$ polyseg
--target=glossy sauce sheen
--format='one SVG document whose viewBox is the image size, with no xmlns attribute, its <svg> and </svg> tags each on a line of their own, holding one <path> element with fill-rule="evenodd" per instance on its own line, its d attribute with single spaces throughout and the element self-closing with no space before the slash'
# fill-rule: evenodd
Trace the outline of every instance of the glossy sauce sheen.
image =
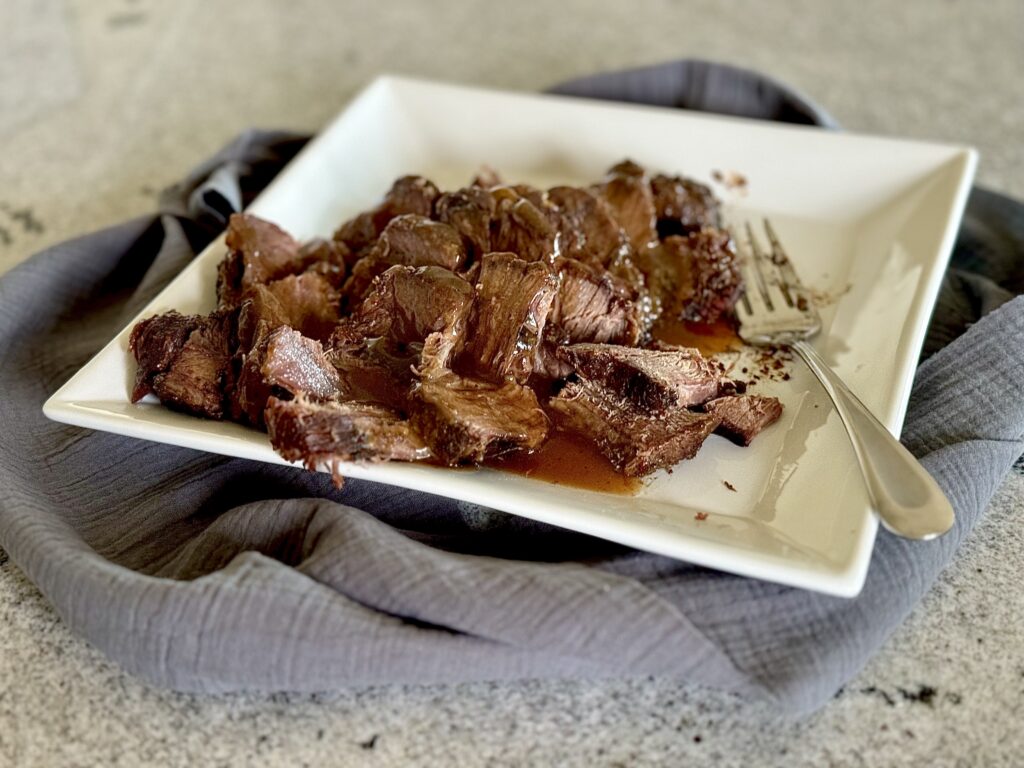
<svg viewBox="0 0 1024 768">
<path fill-rule="evenodd" d="M 706 357 L 740 349 L 742 343 L 732 325 L 726 320 L 720 320 L 714 323 L 700 323 L 678 320 L 660 320 L 651 331 L 654 338 L 665 343 L 682 346 L 695 347 Z"/>
<path fill-rule="evenodd" d="M 642 480 L 621 475 L 592 443 L 579 436 L 556 431 L 552 433 L 543 446 L 532 454 L 515 454 L 489 462 L 491 467 L 556 484 L 602 492 L 629 495 L 635 494 L 642 487 Z M 674 345 L 694 347 L 709 356 L 737 349 L 742 344 L 731 324 L 726 321 L 706 324 L 683 321 L 658 322 L 652 334 L 657 340 Z"/>
<path fill-rule="evenodd" d="M 603 492 L 632 495 L 643 485 L 640 479 L 627 477 L 620 474 L 592 443 L 579 436 L 554 431 L 539 450 L 531 454 L 514 454 L 489 462 L 491 467 L 556 484 Z"/>
</svg>

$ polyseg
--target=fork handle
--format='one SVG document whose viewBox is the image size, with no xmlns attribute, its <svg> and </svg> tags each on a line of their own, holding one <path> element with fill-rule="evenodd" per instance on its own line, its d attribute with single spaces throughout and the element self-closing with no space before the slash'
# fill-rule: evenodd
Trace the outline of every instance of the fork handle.
<svg viewBox="0 0 1024 768">
<path fill-rule="evenodd" d="M 850 438 L 873 505 L 883 525 L 894 534 L 913 539 L 930 539 L 942 534 L 952 527 L 954 520 L 953 508 L 934 479 L 902 444 L 883 426 L 809 344 L 797 340 L 791 345 L 817 377 L 832 400 Z"/>
</svg>

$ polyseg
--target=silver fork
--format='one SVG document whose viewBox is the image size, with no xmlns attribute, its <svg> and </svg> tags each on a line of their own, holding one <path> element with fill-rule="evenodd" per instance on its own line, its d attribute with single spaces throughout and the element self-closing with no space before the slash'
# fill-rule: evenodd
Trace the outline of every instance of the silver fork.
<svg viewBox="0 0 1024 768">
<path fill-rule="evenodd" d="M 830 396 L 851 440 L 873 506 L 882 524 L 890 531 L 906 538 L 929 539 L 945 533 L 954 523 L 954 510 L 936 482 L 908 451 L 903 447 L 850 390 L 807 341 L 821 330 L 821 321 L 808 293 L 800 282 L 768 219 L 763 223 L 771 250 L 763 249 L 748 222 L 745 227 L 746 248 L 740 248 L 740 238 L 732 234 L 740 254 L 743 275 L 747 288 L 736 309 L 740 322 L 739 336 L 747 343 L 760 346 L 790 347 L 802 358 Z"/>
</svg>

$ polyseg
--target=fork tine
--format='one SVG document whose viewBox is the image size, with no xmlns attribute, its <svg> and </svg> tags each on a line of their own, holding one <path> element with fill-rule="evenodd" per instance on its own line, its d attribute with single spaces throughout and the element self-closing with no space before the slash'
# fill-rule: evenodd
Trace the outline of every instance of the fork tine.
<svg viewBox="0 0 1024 768">
<path fill-rule="evenodd" d="M 772 248 L 771 260 L 774 265 L 779 268 L 779 272 L 782 278 L 783 289 L 786 293 L 786 298 L 790 302 L 790 306 L 794 306 L 793 301 L 793 294 L 804 296 L 806 292 L 787 253 L 773 227 L 771 221 L 763 218 L 764 229 Z"/>
<path fill-rule="evenodd" d="M 741 322 L 750 317 L 767 311 L 764 299 L 764 294 L 759 290 L 751 290 L 751 286 L 758 285 L 751 266 L 753 258 L 750 254 L 749 246 L 744 245 L 734 231 L 730 230 L 730 234 L 734 242 L 739 256 L 739 266 L 743 282 L 746 287 L 735 309 Z"/>
<path fill-rule="evenodd" d="M 769 293 L 768 286 L 768 282 L 765 276 L 762 264 L 765 261 L 763 252 L 753 233 L 753 231 L 748 220 L 745 224 L 747 239 L 753 257 L 751 260 L 755 279 L 755 283 L 762 298 L 769 311 L 774 311 L 774 306 Z"/>
</svg>

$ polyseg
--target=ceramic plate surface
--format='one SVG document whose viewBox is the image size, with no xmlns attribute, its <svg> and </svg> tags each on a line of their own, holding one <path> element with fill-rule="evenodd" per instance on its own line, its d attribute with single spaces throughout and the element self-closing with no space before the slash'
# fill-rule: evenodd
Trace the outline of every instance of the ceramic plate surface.
<svg viewBox="0 0 1024 768">
<path fill-rule="evenodd" d="M 748 183 L 740 190 L 715 186 L 733 223 L 770 217 L 806 285 L 833 299 L 821 308 L 825 327 L 815 346 L 862 400 L 896 434 L 900 430 L 921 345 L 964 206 L 977 158 L 970 148 L 862 136 L 661 109 L 538 95 L 503 93 L 385 76 L 372 83 L 285 170 L 248 209 L 303 238 L 329 235 L 341 221 L 375 203 L 398 176 L 419 172 L 445 188 L 462 187 L 483 163 L 498 169 L 506 178 L 541 185 L 594 182 L 612 164 L 627 156 L 654 170 L 687 174 L 712 185 L 716 172 L 740 171 Z M 843 596 L 860 592 L 877 530 L 848 441 L 831 406 L 803 364 L 792 362 L 789 381 L 761 382 L 753 391 L 778 396 L 786 406 L 783 418 L 745 450 L 712 436 L 695 459 L 654 476 L 634 497 L 581 490 L 488 469 L 460 470 L 401 464 L 346 466 L 344 475 L 446 495 L 725 571 Z M 61 422 L 232 456 L 282 463 L 263 433 L 234 424 L 207 421 L 172 412 L 150 399 L 131 405 L 128 392 L 136 369 L 127 348 L 130 324 L 45 404 L 45 415 Z M 225 251 L 222 238 L 214 242 L 141 313 L 140 318 L 173 309 L 185 313 L 206 313 L 215 307 L 215 270 Z"/>
</svg>

